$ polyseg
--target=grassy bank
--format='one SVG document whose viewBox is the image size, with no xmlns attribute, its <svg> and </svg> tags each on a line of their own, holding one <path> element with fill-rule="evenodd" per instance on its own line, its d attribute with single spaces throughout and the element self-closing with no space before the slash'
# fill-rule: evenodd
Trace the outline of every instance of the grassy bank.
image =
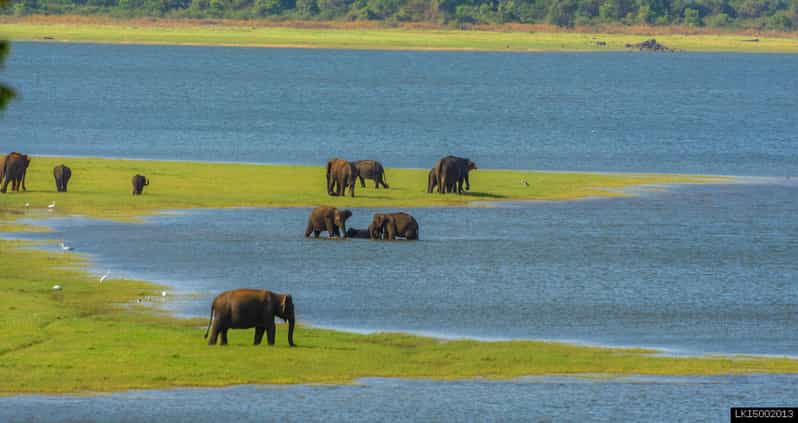
<svg viewBox="0 0 798 423">
<path fill-rule="evenodd" d="M 0 195 L 0 208 L 13 217 L 45 210 L 52 201 L 56 202 L 55 214 L 80 214 L 89 216 L 124 219 L 168 209 L 261 206 L 309 207 L 319 205 L 332 205 L 338 207 L 391 207 L 395 208 L 449 206 L 462 206 L 474 201 L 535 200 L 567 200 L 591 197 L 620 195 L 618 190 L 642 184 L 684 183 L 709 181 L 715 179 L 680 175 L 619 175 L 576 173 L 552 173 L 481 169 L 471 173 L 472 190 L 466 195 L 426 194 L 427 170 L 387 168 L 386 176 L 391 189 L 375 189 L 372 181 L 366 180 L 366 188 L 356 187 L 355 197 L 332 197 L 326 194 L 324 167 L 319 166 L 220 164 L 80 158 L 60 158 L 34 157 L 27 173 L 28 192 Z M 51 168 L 60 163 L 66 163 L 73 171 L 68 193 L 56 193 Z M 146 175 L 151 183 L 140 197 L 131 196 L 131 177 L 138 173 Z M 522 185 L 524 179 L 530 186 Z"/>
<path fill-rule="evenodd" d="M 363 376 L 450 379 L 467 378 L 510 378 L 524 375 L 601 374 L 699 375 L 749 373 L 798 373 L 798 360 L 755 357 L 676 358 L 656 356 L 652 350 L 595 348 L 554 343 L 521 341 L 505 342 L 447 341 L 400 334 L 359 335 L 300 326 L 296 333 L 297 349 L 287 347 L 285 326 L 279 326 L 277 347 L 251 346 L 253 331 L 232 331 L 230 347 L 206 347 L 203 335 L 207 319 L 178 319 L 152 307 L 174 296 L 160 297 L 161 287 L 139 281 L 112 279 L 100 284 L 96 276 L 85 273 L 85 261 L 77 254 L 32 250 L 29 242 L 0 240 L 0 327 L 5 328 L 0 343 L 0 394 L 89 392 L 194 386 L 220 386 L 251 383 L 348 383 Z M 248 206 L 308 206 L 316 204 L 393 207 L 463 205 L 473 199 L 570 199 L 601 195 L 618 195 L 604 187 L 615 189 L 646 183 L 701 182 L 703 178 L 665 175 L 606 175 L 479 170 L 472 175 L 473 194 L 465 196 L 425 194 L 426 170 L 387 169 L 391 190 L 359 189 L 357 198 L 332 198 L 326 195 L 322 167 L 281 166 L 34 157 L 29 172 L 29 192 L 0 195 L 0 230 L 26 230 L 30 227 L 14 222 L 16 217 L 26 216 L 56 200 L 56 212 L 126 219 L 168 208 Z M 69 194 L 55 194 L 51 168 L 62 161 L 73 167 Z M 130 193 L 130 177 L 139 171 L 152 179 L 143 196 L 134 198 Z M 58 292 L 51 289 L 56 283 L 64 288 Z M 519 180 L 526 179 L 531 186 L 525 188 Z"/>
<path fill-rule="evenodd" d="M 77 255 L 30 250 L 17 241 L 0 241 L 0 324 L 4 328 L 0 343 L 0 394 L 31 393 L 61 393 L 113 391 L 135 388 L 159 388 L 242 384 L 323 383 L 347 383 L 366 376 L 450 379 L 481 377 L 493 379 L 532 375 L 569 374 L 599 374 L 696 375 L 754 373 L 798 373 L 798 360 L 741 357 L 727 358 L 678 358 L 653 356 L 648 350 L 593 348 L 553 343 L 517 341 L 505 342 L 445 341 L 399 334 L 361 335 L 301 327 L 296 332 L 297 349 L 287 347 L 285 326 L 279 326 L 276 347 L 251 346 L 253 331 L 232 331 L 230 347 L 207 347 L 203 338 L 206 319 L 181 320 L 151 309 L 151 304 L 162 301 L 159 287 L 136 281 L 110 280 L 102 284 L 81 270 L 84 263 Z M 54 283 L 63 286 L 63 291 L 52 291 Z"/>
<path fill-rule="evenodd" d="M 497 51 L 626 51 L 625 45 L 638 43 L 651 36 L 649 29 L 640 28 L 640 33 L 604 33 L 556 32 L 520 30 L 513 26 L 505 28 L 480 30 L 458 30 L 442 28 L 402 28 L 358 27 L 346 29 L 339 27 L 309 27 L 261 26 L 243 21 L 184 22 L 178 21 L 137 20 L 133 21 L 100 19 L 93 22 L 89 19 L 35 18 L 3 18 L 0 22 L 0 35 L 19 41 L 43 41 L 149 44 L 209 45 L 241 46 L 405 50 L 474 50 Z M 755 36 L 723 33 L 699 33 L 695 34 L 657 34 L 657 41 L 669 47 L 686 51 L 798 53 L 798 37 Z"/>
</svg>

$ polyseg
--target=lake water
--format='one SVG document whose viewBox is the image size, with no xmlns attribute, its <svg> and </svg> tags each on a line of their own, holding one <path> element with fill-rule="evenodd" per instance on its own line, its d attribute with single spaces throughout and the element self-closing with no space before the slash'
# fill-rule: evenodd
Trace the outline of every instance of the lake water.
<svg viewBox="0 0 798 423">
<path fill-rule="evenodd" d="M 560 170 L 629 171 L 778 176 L 798 174 L 798 95 L 798 55 L 756 54 L 641 54 L 637 53 L 541 54 L 458 52 L 404 52 L 32 43 L 15 43 L 2 78 L 16 85 L 22 97 L 1 118 L 0 148 L 38 154 L 318 164 L 333 156 L 380 159 L 387 166 L 429 168 L 437 158 L 450 153 L 474 159 L 481 167 Z"/>
<path fill-rule="evenodd" d="M 397 330 L 446 337 L 552 339 L 579 343 L 657 347 L 669 354 L 731 353 L 793 355 L 798 351 L 798 218 L 798 166 L 798 134 L 796 128 L 798 56 L 726 54 L 534 54 L 451 52 L 397 52 L 15 43 L 2 79 L 12 82 L 23 96 L 0 117 L 0 150 L 18 150 L 34 154 L 318 164 L 332 156 L 381 159 L 387 166 L 426 167 L 445 153 L 469 156 L 483 168 L 666 172 L 768 176 L 742 179 L 735 184 L 643 190 L 635 198 L 513 204 L 490 208 L 413 209 L 421 225 L 421 242 L 317 241 L 302 239 L 308 209 L 251 209 L 179 211 L 154 217 L 139 225 L 74 218 L 47 219 L 57 234 L 26 234 L 27 238 L 61 238 L 92 258 L 96 272 L 166 282 L 173 294 L 161 301 L 177 314 L 206 316 L 212 295 L 241 285 L 294 293 L 300 320 L 311 325 L 359 331 Z M 22 396 L 0 399 L 0 421 L 212 421 L 232 416 L 243 421 L 260 421 L 264 409 L 285 420 L 630 420 L 726 421 L 732 405 L 793 405 L 798 389 L 796 377 L 775 375 L 708 378 L 628 378 L 606 381 L 565 378 L 535 378 L 506 382 L 438 382 L 367 379 L 358 386 L 245 387 L 134 392 L 95 397 Z M 349 226 L 366 227 L 376 209 L 355 209 Z M 251 332 L 235 331 L 230 336 L 251 338 Z"/>
</svg>

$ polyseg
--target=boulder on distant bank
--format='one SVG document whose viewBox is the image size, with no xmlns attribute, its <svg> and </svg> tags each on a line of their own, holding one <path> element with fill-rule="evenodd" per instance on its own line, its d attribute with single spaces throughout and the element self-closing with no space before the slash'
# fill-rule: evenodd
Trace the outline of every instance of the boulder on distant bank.
<svg viewBox="0 0 798 423">
<path fill-rule="evenodd" d="M 626 48 L 635 48 L 640 50 L 638 51 L 670 52 L 676 51 L 659 43 L 654 38 L 635 44 L 626 44 Z"/>
</svg>

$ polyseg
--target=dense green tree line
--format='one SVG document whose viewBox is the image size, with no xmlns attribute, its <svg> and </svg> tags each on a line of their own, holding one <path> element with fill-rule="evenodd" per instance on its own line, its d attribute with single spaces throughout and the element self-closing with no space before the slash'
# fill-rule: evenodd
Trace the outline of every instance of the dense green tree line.
<svg viewBox="0 0 798 423">
<path fill-rule="evenodd" d="M 13 90 L 9 87 L 1 83 L 0 84 L 0 112 L 4 109 L 9 101 L 13 98 L 15 94 Z M 3 67 L 5 58 L 9 50 L 9 45 L 8 41 L 4 40 L 0 40 L 0 71 Z M 0 0 L 0 9 L 4 6 L 7 0 Z"/>
<path fill-rule="evenodd" d="M 22 15 L 35 13 L 56 14 L 103 14 L 121 17 L 139 17 L 144 16 L 201 18 L 335 20 L 379 20 L 389 22 L 431 22 L 455 25 L 478 24 L 496 24 L 512 22 L 529 23 L 550 23 L 562 26 L 607 24 L 637 24 L 753 28 L 769 30 L 798 30 L 798 0 L 11 0 L 1 11 L 6 14 Z"/>
</svg>

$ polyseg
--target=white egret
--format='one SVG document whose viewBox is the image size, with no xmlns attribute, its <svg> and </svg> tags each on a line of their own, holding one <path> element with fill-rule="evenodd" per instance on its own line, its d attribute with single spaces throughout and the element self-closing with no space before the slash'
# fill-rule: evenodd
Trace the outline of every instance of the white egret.
<svg viewBox="0 0 798 423">
<path fill-rule="evenodd" d="M 56 204 L 55 200 L 53 200 L 51 204 L 48 205 L 48 210 L 53 210 L 55 208 Z"/>
<path fill-rule="evenodd" d="M 167 294 L 166 291 L 162 291 L 161 294 L 162 297 L 166 297 Z"/>
<path fill-rule="evenodd" d="M 60 248 L 64 251 L 71 251 L 75 249 L 71 246 L 66 245 L 63 240 L 60 243 Z"/>
<path fill-rule="evenodd" d="M 108 278 L 110 274 L 110 270 L 107 270 L 105 274 L 99 279 L 100 283 L 102 283 Z"/>
<path fill-rule="evenodd" d="M 30 207 L 30 203 L 28 202 L 26 202 L 25 205 L 26 208 L 29 208 Z"/>
<path fill-rule="evenodd" d="M 55 285 L 51 288 L 53 289 L 51 290 L 58 291 L 62 290 L 62 287 L 59 285 Z"/>
</svg>

